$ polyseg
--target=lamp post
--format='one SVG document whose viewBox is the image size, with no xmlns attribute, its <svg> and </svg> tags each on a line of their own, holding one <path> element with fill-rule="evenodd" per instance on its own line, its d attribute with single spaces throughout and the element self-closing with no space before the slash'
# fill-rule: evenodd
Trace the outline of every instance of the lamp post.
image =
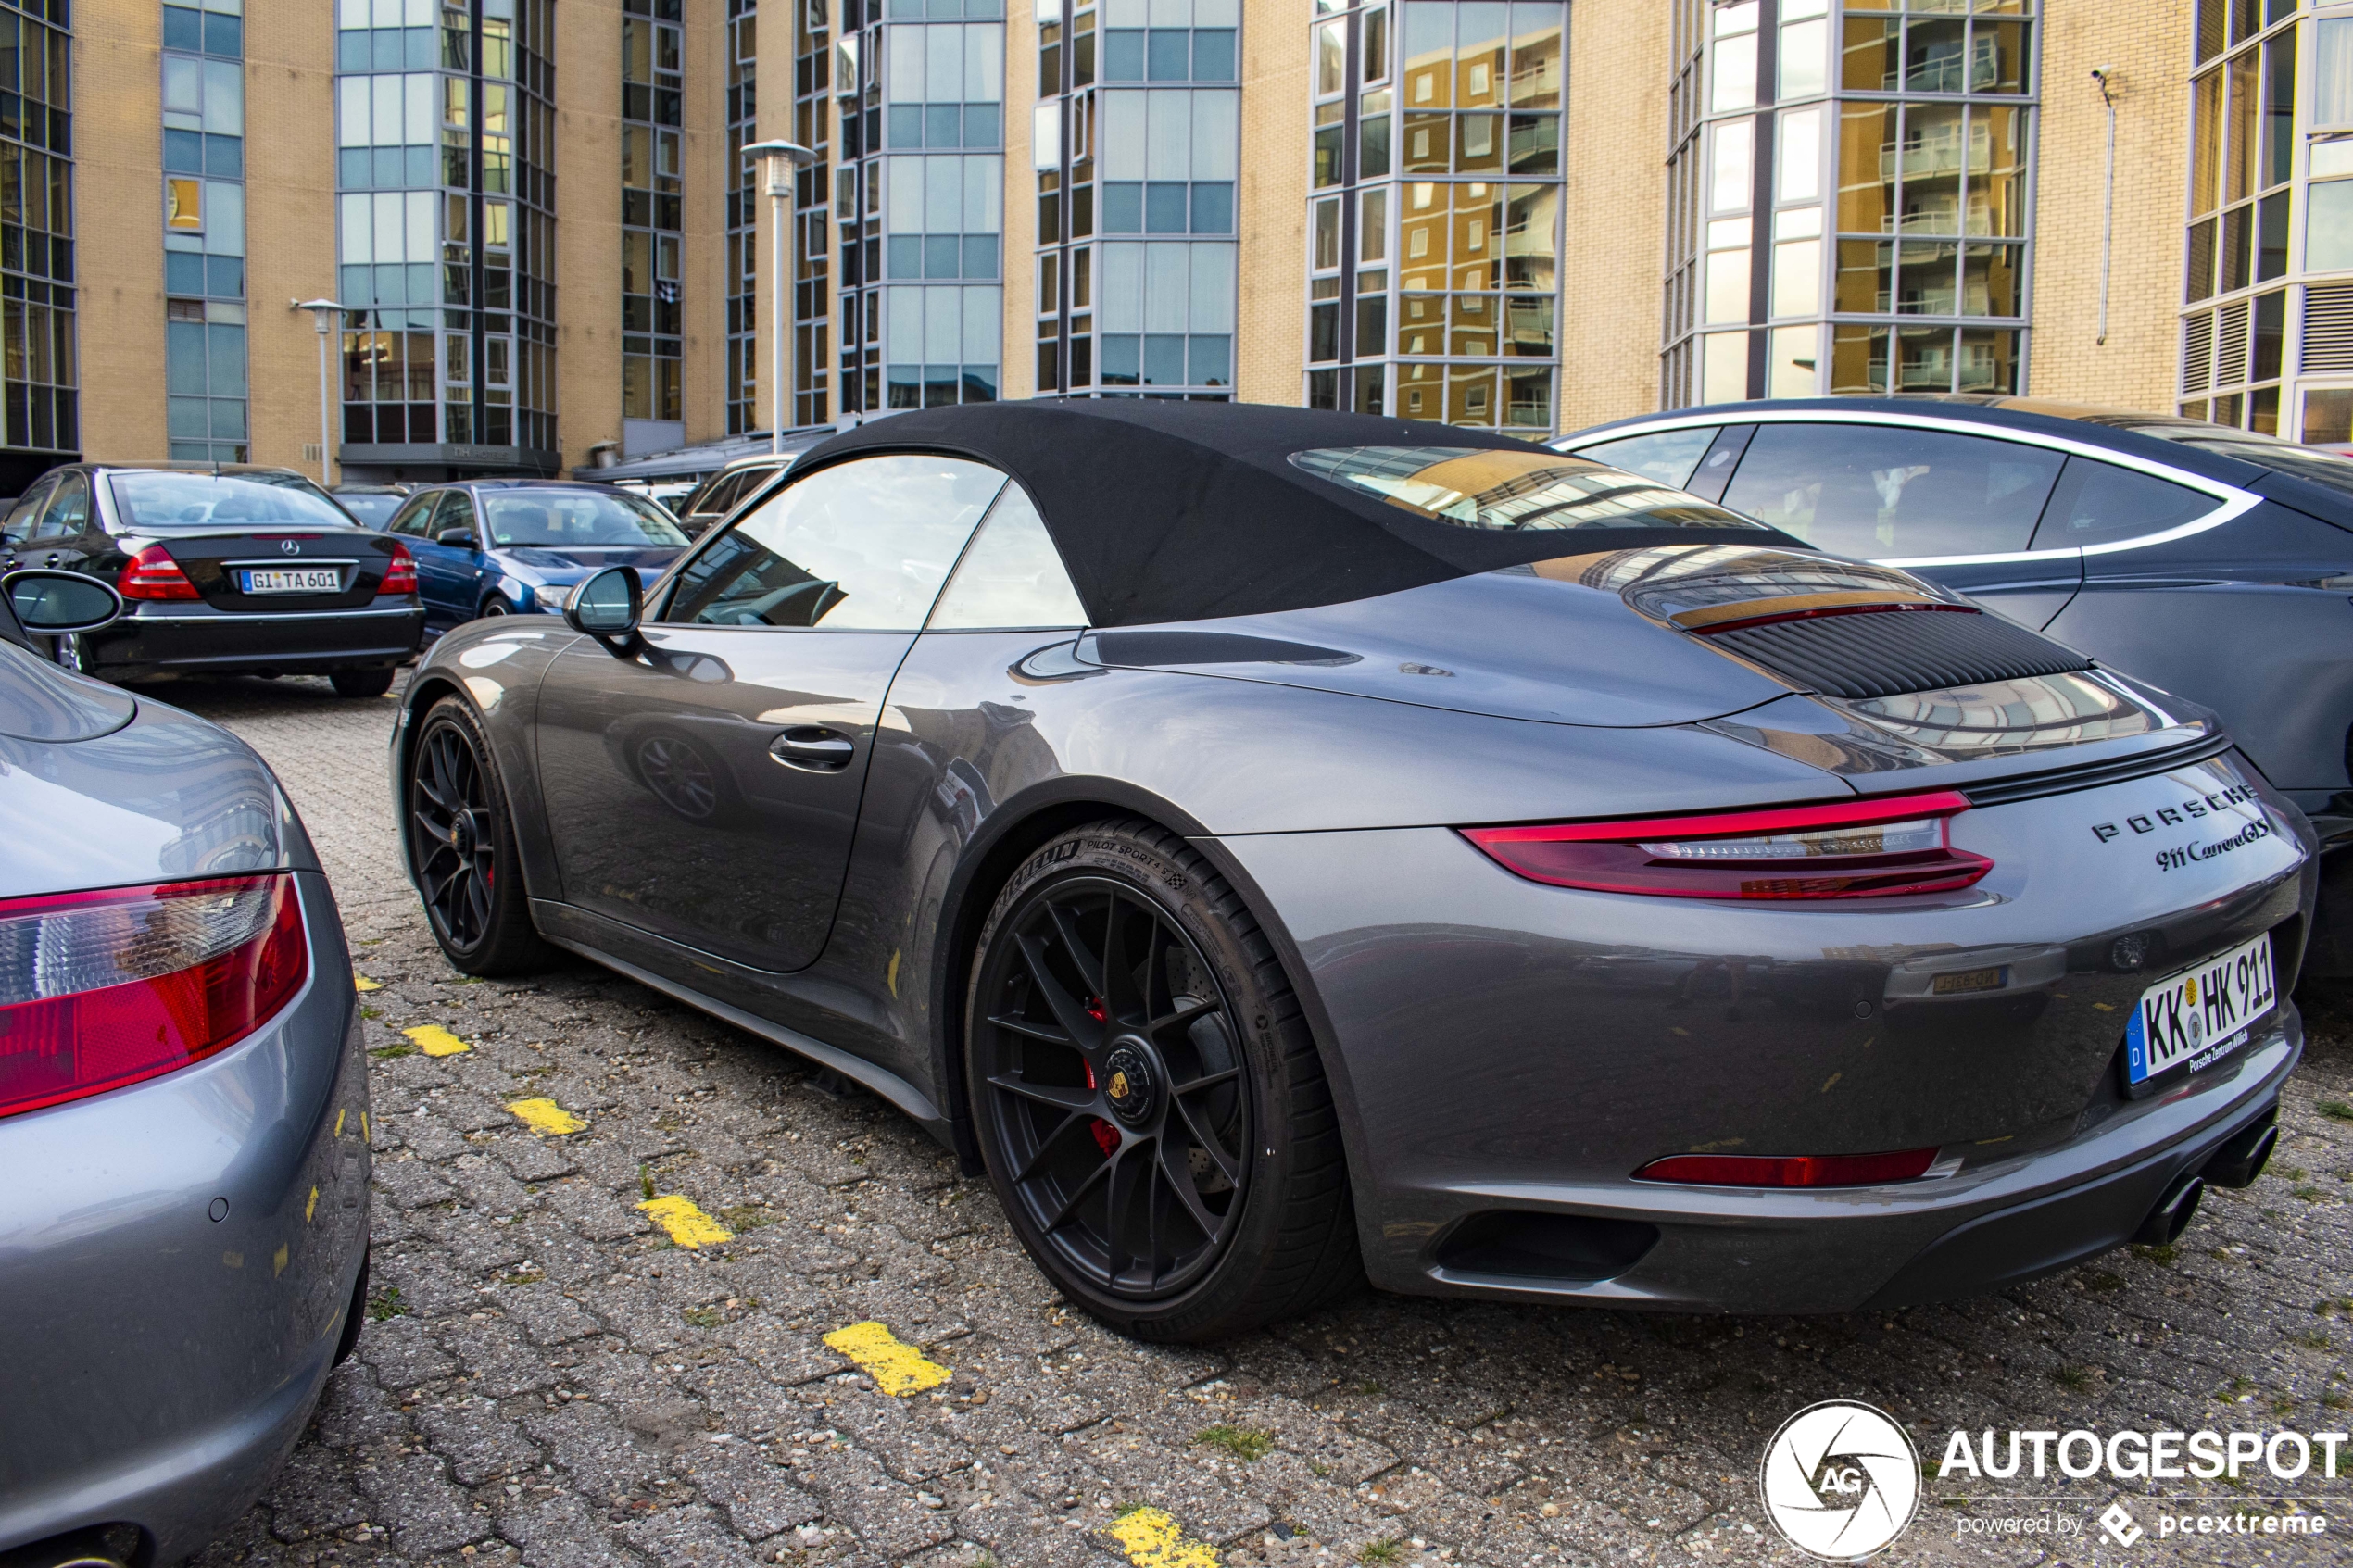
<svg viewBox="0 0 2353 1568">
<path fill-rule="evenodd" d="M 329 298 L 318 298 L 308 301 L 289 301 L 292 308 L 309 311 L 312 315 L 319 343 L 321 427 L 321 488 L 333 489 L 332 452 L 332 400 L 329 350 L 329 338 L 333 323 L 346 310 L 343 305 Z"/>
<path fill-rule="evenodd" d="M 790 141 L 778 139 L 749 144 L 743 149 L 745 156 L 759 156 L 766 161 L 767 192 L 771 199 L 773 238 L 772 341 L 772 452 L 781 455 L 791 405 L 788 354 L 796 322 L 790 306 L 790 247 L 786 228 L 795 171 L 816 164 L 819 155 L 810 148 Z"/>
</svg>

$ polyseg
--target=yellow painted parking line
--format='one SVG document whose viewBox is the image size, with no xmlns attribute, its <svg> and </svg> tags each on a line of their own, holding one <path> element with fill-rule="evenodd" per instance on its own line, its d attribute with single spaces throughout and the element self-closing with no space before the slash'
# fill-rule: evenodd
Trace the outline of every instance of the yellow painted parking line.
<svg viewBox="0 0 2353 1568">
<path fill-rule="evenodd" d="M 355 990 L 360 993 L 373 992 L 383 988 L 382 984 L 354 970 Z"/>
<path fill-rule="evenodd" d="M 845 1326 L 824 1336 L 824 1344 L 852 1360 L 886 1394 L 902 1398 L 937 1386 L 951 1379 L 950 1370 L 925 1358 L 918 1348 L 900 1342 L 887 1325 L 872 1321 Z"/>
<path fill-rule="evenodd" d="M 647 1213 L 667 1232 L 673 1243 L 683 1248 L 695 1248 L 733 1240 L 733 1235 L 686 1198 L 674 1195 L 663 1195 L 639 1203 L 636 1207 Z"/>
<path fill-rule="evenodd" d="M 347 1113 L 347 1108 L 338 1109 L 337 1118 L 333 1135 L 338 1138 L 342 1137 Z"/>
<path fill-rule="evenodd" d="M 535 1098 L 508 1103 L 505 1108 L 535 1133 L 545 1135 L 561 1135 L 584 1131 L 588 1123 L 566 1110 L 551 1098 Z"/>
<path fill-rule="evenodd" d="M 406 1029 L 401 1032 L 429 1057 L 446 1057 L 469 1051 L 472 1047 L 468 1043 L 438 1025 L 427 1024 Z"/>
<path fill-rule="evenodd" d="M 1153 1506 L 1133 1510 L 1109 1525 L 1106 1530 L 1123 1548 L 1129 1562 L 1139 1568 L 1218 1568 L 1219 1559 L 1213 1547 L 1184 1535 L 1176 1521 L 1165 1512 Z"/>
<path fill-rule="evenodd" d="M 319 1193 L 318 1188 L 314 1185 L 309 1191 L 305 1211 L 306 1223 L 310 1223 L 314 1220 Z"/>
</svg>

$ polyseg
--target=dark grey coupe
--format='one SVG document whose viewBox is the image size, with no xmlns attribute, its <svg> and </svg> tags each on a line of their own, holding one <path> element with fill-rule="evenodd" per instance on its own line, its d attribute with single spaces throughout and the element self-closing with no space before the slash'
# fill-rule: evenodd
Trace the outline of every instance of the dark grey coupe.
<svg viewBox="0 0 2353 1568">
<path fill-rule="evenodd" d="M 409 685 L 391 756 L 404 850 L 438 940 L 461 971 L 514 973 L 566 947 L 864 1083 L 988 1173 L 1026 1246 L 1063 1291 L 1139 1336 L 1202 1339 L 1302 1311 L 1361 1278 L 1397 1290 L 1692 1310 L 1841 1311 L 1993 1290 L 2186 1223 L 2205 1182 L 2250 1183 L 2302 1037 L 2291 991 L 2313 899 L 2311 830 L 2238 756 L 2212 719 L 1906 572 L 1837 558 L 1652 480 L 1479 432 L 1290 408 L 1104 400 L 911 412 L 828 440 L 641 592 L 627 570 L 588 578 L 556 622 L 483 621 L 445 636 Z"/>
</svg>

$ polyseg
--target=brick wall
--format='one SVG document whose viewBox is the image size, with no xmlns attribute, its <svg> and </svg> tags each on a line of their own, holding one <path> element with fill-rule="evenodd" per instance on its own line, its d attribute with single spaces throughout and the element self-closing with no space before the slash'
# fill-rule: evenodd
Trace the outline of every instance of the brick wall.
<svg viewBox="0 0 2353 1568">
<path fill-rule="evenodd" d="M 2170 412 L 2176 388 L 2184 227 L 2187 90 L 2194 22 L 2191 0 L 2136 0 L 2130 6 L 2053 0 L 2042 28 L 2042 120 L 2037 180 L 2030 391 L 2039 397 Z M 2094 68 L 2108 68 L 2116 98 L 2117 142 L 2114 232 L 2108 341 L 2097 342 L 2107 122 Z"/>
<path fill-rule="evenodd" d="M 293 301 L 335 296 L 338 277 L 334 207 L 333 12 L 321 6 L 250 7 L 245 36 L 248 352 L 253 461 L 321 472 L 317 458 L 304 460 L 303 448 L 320 443 L 321 406 L 318 336 L 310 313 L 292 309 Z M 340 442 L 340 338 L 331 332 L 330 384 L 334 400 L 335 441 Z M 148 141 L 159 144 L 159 130 L 150 129 Z"/>
<path fill-rule="evenodd" d="M 1004 178 L 1002 254 L 1003 298 L 1000 397 L 1009 399 L 1032 397 L 1037 392 L 1037 183 L 1032 157 L 1033 118 L 1037 100 L 1038 41 L 1034 0 L 1007 0 L 1005 31 Z"/>
<path fill-rule="evenodd" d="M 75 194 L 82 439 L 83 455 L 95 460 L 158 459 L 167 454 L 162 242 L 160 6 L 150 0 L 88 0 L 76 9 L 73 47 L 76 145 Z"/>
<path fill-rule="evenodd" d="M 556 133 L 559 434 L 565 470 L 587 462 L 591 445 L 620 440 L 622 428 L 621 154 L 622 9 L 617 0 L 561 0 L 554 33 L 557 96 Z M 709 182 L 709 170 L 689 167 L 688 177 Z M 698 65 L 708 52 L 699 44 L 688 45 Z M 716 0 L 690 0 L 690 5 L 712 6 Z"/>
<path fill-rule="evenodd" d="M 1241 39 L 1241 148 L 1237 215 L 1239 245 L 1235 395 L 1239 400 L 1298 406 L 1303 401 L 1307 202 L 1311 157 L 1308 16 L 1306 7 L 1276 0 L 1244 0 Z"/>
<path fill-rule="evenodd" d="M 1559 319 L 1556 331 L 1563 359 L 1557 394 L 1557 429 L 1567 431 L 1657 408 L 1666 226 L 1667 91 L 1672 66 L 1667 0 L 1579 0 L 1570 7 Z"/>
</svg>

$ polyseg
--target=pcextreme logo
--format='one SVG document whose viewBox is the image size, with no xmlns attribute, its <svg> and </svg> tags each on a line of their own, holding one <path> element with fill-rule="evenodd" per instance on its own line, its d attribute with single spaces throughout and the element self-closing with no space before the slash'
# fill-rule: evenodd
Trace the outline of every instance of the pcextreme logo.
<svg viewBox="0 0 2353 1568">
<path fill-rule="evenodd" d="M 1920 1499 L 1922 1469 L 1918 1452 L 1905 1429 L 1886 1413 L 1860 1402 L 1830 1399 L 1806 1408 L 1785 1422 L 1768 1443 L 1760 1472 L 1761 1500 L 1769 1519 L 1792 1545 L 1811 1555 L 1828 1562 L 1856 1562 L 1872 1555 L 1897 1538 L 1912 1521 Z"/>
</svg>

